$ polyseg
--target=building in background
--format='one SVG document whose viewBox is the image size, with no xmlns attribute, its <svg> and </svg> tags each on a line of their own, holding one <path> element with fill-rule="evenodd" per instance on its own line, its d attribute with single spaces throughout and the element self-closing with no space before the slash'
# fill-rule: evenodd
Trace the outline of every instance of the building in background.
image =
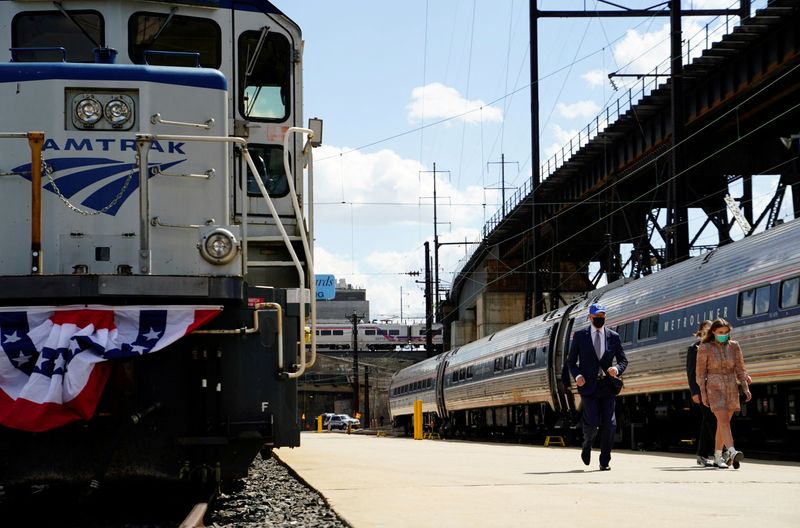
<svg viewBox="0 0 800 528">
<path fill-rule="evenodd" d="M 366 297 L 366 289 L 354 287 L 346 282 L 345 279 L 341 278 L 337 281 L 334 300 L 319 300 L 317 303 L 317 320 L 320 322 L 348 322 L 348 316 L 354 312 L 362 316 L 363 321 L 370 321 L 369 312 L 369 302 Z"/>
</svg>

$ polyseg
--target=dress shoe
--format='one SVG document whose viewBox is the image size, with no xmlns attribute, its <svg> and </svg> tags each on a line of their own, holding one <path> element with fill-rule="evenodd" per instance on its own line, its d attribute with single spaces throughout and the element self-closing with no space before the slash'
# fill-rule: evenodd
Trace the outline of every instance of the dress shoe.
<svg viewBox="0 0 800 528">
<path fill-rule="evenodd" d="M 727 459 L 727 463 L 733 466 L 734 469 L 740 469 L 740 463 L 744 456 L 742 452 L 734 449 L 732 450 L 728 450 Z"/>
<path fill-rule="evenodd" d="M 715 463 L 711 460 L 705 457 L 701 456 L 697 456 L 696 460 L 698 465 L 704 467 L 713 467 Z"/>
<path fill-rule="evenodd" d="M 591 446 L 584 446 L 582 449 L 581 454 L 581 458 L 584 464 L 588 466 L 589 464 L 590 466 L 591 456 Z"/>
<path fill-rule="evenodd" d="M 600 471 L 610 471 L 610 466 L 606 466 L 600 465 L 599 468 Z"/>
</svg>

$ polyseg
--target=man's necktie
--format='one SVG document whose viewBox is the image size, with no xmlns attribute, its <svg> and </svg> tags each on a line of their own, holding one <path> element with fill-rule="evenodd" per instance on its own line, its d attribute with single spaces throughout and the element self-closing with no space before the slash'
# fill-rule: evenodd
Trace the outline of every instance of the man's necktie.
<svg viewBox="0 0 800 528">
<path fill-rule="evenodd" d="M 602 350 L 599 331 L 594 331 L 594 347 L 596 354 L 599 360 L 602 356 Z"/>
</svg>

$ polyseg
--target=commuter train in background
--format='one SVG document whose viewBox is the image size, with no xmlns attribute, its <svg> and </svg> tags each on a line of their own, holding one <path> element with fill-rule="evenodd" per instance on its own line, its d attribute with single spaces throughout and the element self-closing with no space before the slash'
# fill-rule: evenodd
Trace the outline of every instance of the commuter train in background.
<svg viewBox="0 0 800 528">
<path fill-rule="evenodd" d="M 629 362 L 617 408 L 617 439 L 634 448 L 667 448 L 697 435 L 687 383 L 686 354 L 699 321 L 723 317 L 733 325 L 733 338 L 741 343 L 748 371 L 753 379 L 751 401 L 743 406 L 733 426 L 738 445 L 796 454 L 800 431 L 800 220 L 795 220 L 669 267 L 650 276 L 590 292 L 588 297 L 405 368 L 394 375 L 389 388 L 390 412 L 396 426 L 410 426 L 414 400 L 422 400 L 427 422 L 451 435 L 516 434 L 544 435 L 556 430 L 579 436 L 580 399 L 563 369 L 573 332 L 588 326 L 588 306 L 595 301 L 607 306 L 607 325 L 619 333 Z"/>
<path fill-rule="evenodd" d="M 7 37 L 0 49 L 0 223 L 6 243 L 0 261 L 0 489 L 37 482 L 68 481 L 96 488 L 108 479 L 136 477 L 216 483 L 242 477 L 255 456 L 279 446 L 298 446 L 297 379 L 313 364 L 315 350 L 305 351 L 305 327 L 314 325 L 312 148 L 321 141 L 321 120 L 311 120 L 305 129 L 302 114 L 302 38 L 299 26 L 265 0 L 67 1 L 1 0 L 0 31 Z"/>
<path fill-rule="evenodd" d="M 414 350 L 422 350 L 426 345 L 427 328 L 425 324 L 374 323 L 357 323 L 357 341 L 359 350 L 377 351 Z M 317 341 L 316 346 L 318 350 L 352 350 L 353 342 L 352 325 L 344 323 L 331 323 L 319 322 L 316 328 Z M 434 353 L 441 353 L 443 344 L 442 327 L 440 323 L 431 324 L 432 346 Z"/>
</svg>

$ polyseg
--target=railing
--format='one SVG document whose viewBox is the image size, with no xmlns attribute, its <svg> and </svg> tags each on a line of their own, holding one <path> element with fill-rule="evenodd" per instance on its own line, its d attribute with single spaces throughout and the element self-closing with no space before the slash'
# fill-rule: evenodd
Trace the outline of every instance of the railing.
<svg viewBox="0 0 800 528">
<path fill-rule="evenodd" d="M 136 139 L 138 156 L 140 167 L 140 256 L 142 268 L 150 271 L 149 260 L 150 253 L 149 242 L 149 230 L 150 226 L 148 190 L 148 161 L 149 145 L 154 141 L 170 141 L 231 143 L 240 149 L 247 165 L 255 176 L 255 180 L 265 201 L 298 273 L 299 287 L 299 296 L 300 339 L 298 343 L 299 355 L 301 359 L 296 371 L 282 373 L 286 377 L 292 379 L 301 377 L 306 368 L 310 368 L 316 360 L 316 344 L 313 330 L 316 325 L 316 302 L 313 260 L 307 235 L 303 228 L 304 224 L 288 162 L 288 155 L 284 157 L 285 168 L 288 178 L 291 196 L 304 249 L 308 272 L 304 270 L 270 196 L 264 185 L 263 180 L 249 153 L 246 140 L 238 137 L 137 134 Z M 311 359 L 306 359 L 304 339 L 305 319 L 305 286 L 307 277 L 306 272 L 309 278 L 312 334 Z M 287 131 L 284 140 L 284 149 L 288 149 L 289 135 L 296 133 L 308 133 L 310 139 L 313 134 L 312 130 L 293 127 Z M 245 247 L 248 241 L 246 235 L 247 211 L 243 210 L 243 225 L 242 243 Z M 247 260 L 243 254 L 242 263 L 242 273 L 246 274 Z M 278 358 L 279 366 L 283 366 L 284 360 L 282 352 Z M 309 173 L 309 180 L 313 180 L 313 173 Z M 309 149 L 309 156 L 311 147 L 307 144 L 305 148 Z M 242 205 L 246 208 L 247 200 Z"/>
<path fill-rule="evenodd" d="M 670 61 L 668 57 L 660 63 L 651 72 L 642 75 L 621 95 L 606 105 L 605 110 L 600 113 L 539 167 L 540 181 L 544 181 L 559 169 L 587 144 L 647 96 L 660 86 L 659 78 L 670 75 Z M 699 30 L 685 41 L 684 64 L 690 63 L 692 59 L 699 56 L 713 44 L 729 33 L 734 21 L 738 17 L 726 15 L 714 17 Z M 486 238 L 532 191 L 532 180 L 529 179 L 510 197 L 498 209 L 484 224 L 480 237 L 476 239 L 471 251 L 459 260 L 453 272 L 455 276 L 464 268 L 474 254 L 481 246 L 480 242 Z M 761 9 L 754 4 L 766 7 L 767 0 L 754 1 L 751 9 Z M 731 4 L 729 8 L 740 4 L 738 0 Z M 624 81 L 619 83 L 625 85 Z"/>
</svg>

